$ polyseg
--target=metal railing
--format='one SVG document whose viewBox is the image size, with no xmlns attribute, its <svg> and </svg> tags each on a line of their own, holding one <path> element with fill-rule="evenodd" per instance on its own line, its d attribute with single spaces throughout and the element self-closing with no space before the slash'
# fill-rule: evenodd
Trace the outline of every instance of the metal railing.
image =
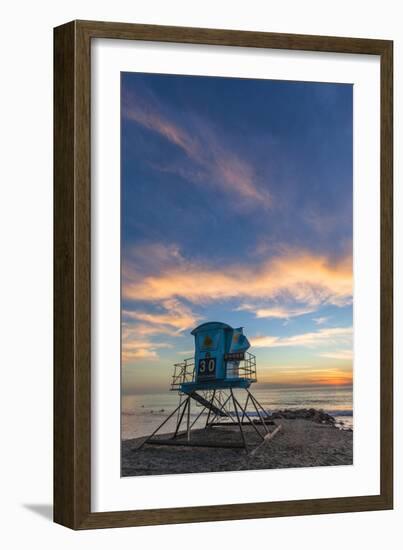
<svg viewBox="0 0 403 550">
<path fill-rule="evenodd" d="M 253 382 L 257 382 L 256 365 L 256 356 L 248 352 L 245 352 L 245 357 L 243 360 L 235 361 L 228 361 L 226 378 L 242 378 L 247 379 Z M 182 362 L 174 364 L 174 369 L 170 391 L 178 391 L 183 383 L 191 382 L 195 382 L 195 370 L 194 357 L 186 359 Z"/>
<path fill-rule="evenodd" d="M 195 372 L 194 357 L 186 359 L 182 362 L 174 364 L 174 372 L 172 378 L 171 386 L 170 391 L 178 391 L 182 383 L 189 382 L 193 382 L 195 379 Z"/>
<path fill-rule="evenodd" d="M 256 361 L 256 356 L 249 352 L 245 352 L 245 359 L 240 362 L 239 369 L 239 378 L 247 378 L 253 382 L 257 382 Z"/>
</svg>

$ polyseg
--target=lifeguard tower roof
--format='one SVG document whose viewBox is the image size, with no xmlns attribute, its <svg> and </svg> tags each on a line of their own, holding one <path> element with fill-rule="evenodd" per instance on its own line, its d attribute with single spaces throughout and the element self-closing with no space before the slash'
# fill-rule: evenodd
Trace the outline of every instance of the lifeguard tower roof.
<svg viewBox="0 0 403 550">
<path fill-rule="evenodd" d="M 198 332 L 201 331 L 208 330 L 223 329 L 227 329 L 232 331 L 233 329 L 231 326 L 225 323 L 212 321 L 213 322 L 207 322 L 200 325 L 191 331 L 191 334 L 194 335 Z"/>
</svg>

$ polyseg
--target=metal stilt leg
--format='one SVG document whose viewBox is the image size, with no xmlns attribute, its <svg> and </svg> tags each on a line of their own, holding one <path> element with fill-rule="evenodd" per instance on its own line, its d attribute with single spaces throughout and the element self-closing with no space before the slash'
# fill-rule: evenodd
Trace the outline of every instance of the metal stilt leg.
<svg viewBox="0 0 403 550">
<path fill-rule="evenodd" d="M 242 422 L 246 413 L 248 403 L 249 399 L 249 392 L 245 403 L 245 405 L 243 411 L 243 416 L 242 414 L 241 422 Z"/>
<path fill-rule="evenodd" d="M 185 400 L 185 404 L 184 408 L 183 408 L 178 422 L 174 433 L 172 437 L 172 439 L 175 439 L 179 431 L 182 420 L 190 399 L 189 397 Z"/>
<path fill-rule="evenodd" d="M 145 443 L 147 443 L 168 421 L 186 402 L 185 400 L 184 402 L 180 403 L 178 407 L 167 417 L 149 437 L 145 439 L 137 449 L 141 449 Z"/>
<path fill-rule="evenodd" d="M 248 415 L 246 411 L 246 409 L 247 408 L 243 409 L 237 399 L 234 396 L 234 399 L 237 404 L 243 412 L 241 423 L 242 423 L 243 418 L 245 417 L 252 426 L 261 439 L 264 439 L 264 437 L 260 432 L 253 422 L 251 420 Z"/>
<path fill-rule="evenodd" d="M 245 435 L 243 431 L 242 424 L 239 417 L 238 411 L 235 400 L 232 388 L 231 387 L 230 392 L 233 402 L 234 408 L 236 415 L 237 420 L 240 430 L 241 435 L 246 451 L 248 450 L 246 440 Z"/>
<path fill-rule="evenodd" d="M 231 398 L 231 395 L 230 395 L 225 399 L 224 403 L 219 402 L 219 408 L 220 410 L 225 412 L 227 418 L 228 417 L 233 423 L 237 423 L 236 422 L 231 414 L 225 407 L 228 402 Z M 217 414 L 214 414 L 213 419 L 210 423 L 209 425 L 211 426 L 214 425 L 215 419 L 217 418 Z"/>
<path fill-rule="evenodd" d="M 206 421 L 205 427 L 209 426 L 208 425 L 211 412 L 211 409 L 209 409 L 208 415 Z M 212 399 L 212 403 L 214 402 L 215 394 L 216 394 L 216 390 L 213 390 Z"/>
<path fill-rule="evenodd" d="M 187 419 L 187 440 L 189 443 L 190 439 L 190 413 L 191 403 L 191 399 L 189 396 L 188 402 Z"/>
<path fill-rule="evenodd" d="M 269 433 L 269 431 L 266 425 L 265 419 L 262 417 L 261 413 L 255 403 L 254 397 L 248 392 L 249 396 L 250 395 L 252 403 L 258 415 L 266 432 L 267 433 Z"/>
</svg>

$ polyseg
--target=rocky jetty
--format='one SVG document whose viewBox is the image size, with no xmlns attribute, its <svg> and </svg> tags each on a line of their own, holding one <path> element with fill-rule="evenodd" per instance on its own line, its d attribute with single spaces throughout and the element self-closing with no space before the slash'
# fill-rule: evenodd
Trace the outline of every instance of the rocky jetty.
<svg viewBox="0 0 403 550">
<path fill-rule="evenodd" d="M 285 409 L 272 411 L 271 417 L 273 420 L 278 419 L 291 419 L 289 420 L 299 419 L 310 420 L 322 424 L 330 425 L 334 425 L 336 421 L 334 417 L 322 410 L 311 408 L 302 408 L 300 409 Z"/>
</svg>

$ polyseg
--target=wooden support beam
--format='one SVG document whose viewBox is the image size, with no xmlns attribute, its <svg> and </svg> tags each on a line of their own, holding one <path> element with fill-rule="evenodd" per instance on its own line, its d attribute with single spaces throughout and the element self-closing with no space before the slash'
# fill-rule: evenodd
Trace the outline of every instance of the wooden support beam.
<svg viewBox="0 0 403 550">
<path fill-rule="evenodd" d="M 264 445 L 270 440 L 279 432 L 282 427 L 281 423 L 280 425 L 278 425 L 274 431 L 267 434 L 266 435 L 261 443 L 250 452 L 250 456 L 252 456 Z"/>
</svg>

